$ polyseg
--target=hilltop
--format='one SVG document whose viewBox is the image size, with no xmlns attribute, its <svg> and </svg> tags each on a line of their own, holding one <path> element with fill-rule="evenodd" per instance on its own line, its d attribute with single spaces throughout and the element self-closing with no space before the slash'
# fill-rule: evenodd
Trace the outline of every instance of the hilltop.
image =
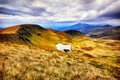
<svg viewBox="0 0 120 80">
<path fill-rule="evenodd" d="M 23 44 L 30 44 L 38 46 L 42 48 L 48 48 L 46 47 L 51 48 L 55 48 L 55 44 L 58 43 L 69 43 L 70 41 L 69 34 L 64 33 L 66 32 L 61 32 L 50 29 L 46 29 L 38 25 L 32 24 L 21 24 L 23 25 L 19 25 L 13 26 L 0 30 L 0 42 L 9 42 Z"/>
</svg>

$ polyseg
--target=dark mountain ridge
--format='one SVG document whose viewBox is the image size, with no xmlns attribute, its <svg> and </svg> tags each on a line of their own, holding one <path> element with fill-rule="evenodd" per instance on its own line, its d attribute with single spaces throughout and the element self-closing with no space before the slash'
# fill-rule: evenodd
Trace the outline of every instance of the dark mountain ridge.
<svg viewBox="0 0 120 80">
<path fill-rule="evenodd" d="M 74 36 L 78 36 L 83 34 L 79 31 L 75 30 L 67 30 L 63 32 L 66 32 L 64 33 Z"/>
<path fill-rule="evenodd" d="M 87 36 L 89 36 L 93 38 L 98 38 L 111 39 L 120 40 L 120 26 L 113 27 L 107 26 L 103 26 L 105 27 L 98 27 L 94 29 L 89 32 L 88 32 Z"/>
<path fill-rule="evenodd" d="M 67 30 L 77 30 L 83 33 L 84 34 L 86 34 L 90 31 L 97 27 L 102 26 L 104 27 L 105 26 L 113 27 L 107 24 L 102 25 L 98 25 L 89 24 L 81 23 L 77 23 L 77 24 L 70 26 L 65 26 L 56 28 L 54 29 L 62 31 Z"/>
</svg>

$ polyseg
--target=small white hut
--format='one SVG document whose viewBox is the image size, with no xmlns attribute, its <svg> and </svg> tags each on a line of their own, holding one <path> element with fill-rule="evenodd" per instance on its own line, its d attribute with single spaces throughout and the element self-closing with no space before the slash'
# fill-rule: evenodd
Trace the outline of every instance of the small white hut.
<svg viewBox="0 0 120 80">
<path fill-rule="evenodd" d="M 71 49 L 71 45 L 69 44 L 62 44 L 58 43 L 60 44 L 56 44 L 56 49 L 61 51 L 68 52 L 72 52 Z"/>
</svg>

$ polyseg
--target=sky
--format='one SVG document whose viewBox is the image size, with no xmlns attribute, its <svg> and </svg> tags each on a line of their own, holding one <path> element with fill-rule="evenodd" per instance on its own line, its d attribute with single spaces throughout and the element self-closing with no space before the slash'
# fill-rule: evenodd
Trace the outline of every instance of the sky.
<svg viewBox="0 0 120 80">
<path fill-rule="evenodd" d="M 48 27 L 49 23 L 51 26 L 52 22 L 54 25 L 59 23 L 63 25 L 63 24 L 68 25 L 70 25 L 75 24 L 80 22 L 84 23 L 93 24 L 120 24 L 120 0 L 0 0 L 0 27 L 6 27 L 18 24 L 28 24 L 26 23 L 45 25 L 43 26 L 47 25 Z"/>
</svg>

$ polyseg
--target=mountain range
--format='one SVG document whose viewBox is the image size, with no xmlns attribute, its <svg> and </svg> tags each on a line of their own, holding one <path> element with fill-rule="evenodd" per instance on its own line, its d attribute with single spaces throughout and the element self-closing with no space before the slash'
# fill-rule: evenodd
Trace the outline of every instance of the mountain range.
<svg viewBox="0 0 120 80">
<path fill-rule="evenodd" d="M 54 29 L 61 31 L 71 30 L 75 30 L 79 31 L 83 34 L 84 34 L 92 38 L 104 38 L 105 40 L 105 38 L 109 39 L 113 39 L 120 40 L 120 34 L 119 36 L 120 32 L 119 28 L 120 26 L 116 26 L 105 24 L 100 24 L 102 25 L 98 24 L 100 25 L 90 24 L 78 23 L 70 26 L 68 26 L 54 27 Z"/>
<path fill-rule="evenodd" d="M 103 26 L 95 28 L 93 30 L 89 31 L 86 35 L 92 38 L 100 38 L 109 39 L 120 40 L 120 26 L 110 27 L 112 26 Z"/>
<path fill-rule="evenodd" d="M 106 26 L 113 27 L 111 26 L 106 24 L 102 25 L 98 25 L 90 24 L 80 23 L 79 23 L 69 26 L 55 27 L 54 28 L 54 29 L 62 31 L 67 30 L 77 30 L 83 33 L 83 34 L 87 34 L 87 33 L 95 28 L 102 26 L 102 27 Z"/>
</svg>

